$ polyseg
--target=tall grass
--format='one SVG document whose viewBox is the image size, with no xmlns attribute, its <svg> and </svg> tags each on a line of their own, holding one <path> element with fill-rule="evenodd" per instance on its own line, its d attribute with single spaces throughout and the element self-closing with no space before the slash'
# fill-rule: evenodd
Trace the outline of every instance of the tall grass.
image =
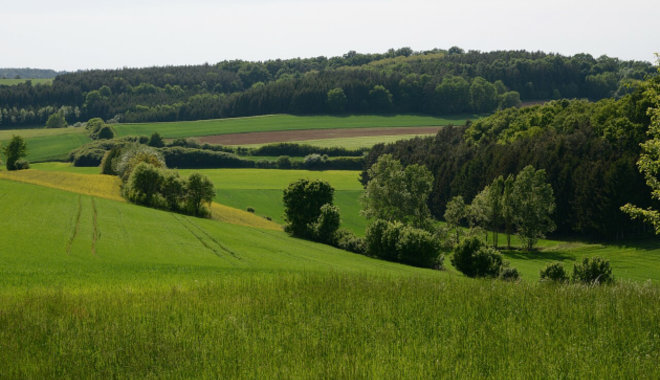
<svg viewBox="0 0 660 380">
<path fill-rule="evenodd" d="M 141 288 L 120 285 L 92 291 L 81 289 L 33 289 L 0 296 L 0 376 L 6 378 L 102 377 L 175 378 L 201 377 L 246 378 L 650 378 L 660 376 L 660 291 L 656 286 L 627 284 L 598 288 L 507 283 L 456 278 L 440 280 L 339 274 L 294 273 L 290 274 L 229 275 L 200 283 L 174 283 L 165 281 L 153 287 Z"/>
</svg>

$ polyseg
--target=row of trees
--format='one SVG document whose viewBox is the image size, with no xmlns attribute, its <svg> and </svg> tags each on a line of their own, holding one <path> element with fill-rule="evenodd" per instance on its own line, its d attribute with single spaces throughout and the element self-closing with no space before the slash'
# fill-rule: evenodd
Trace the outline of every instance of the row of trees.
<svg viewBox="0 0 660 380">
<path fill-rule="evenodd" d="M 106 153 L 101 164 L 101 173 L 109 175 L 118 175 L 122 180 L 122 195 L 131 202 L 138 204 L 201 217 L 209 217 L 211 212 L 208 207 L 215 195 L 213 183 L 206 177 L 198 173 L 193 173 L 186 179 L 182 179 L 176 171 L 168 170 L 162 155 L 153 148 L 142 145 L 131 145 L 124 148 L 117 146 Z"/>
<path fill-rule="evenodd" d="M 463 112 L 489 112 L 498 107 L 516 105 L 520 100 L 580 97 L 595 99 L 611 96 L 622 96 L 630 91 L 630 86 L 654 72 L 650 63 L 623 61 L 603 56 L 597 59 L 583 54 L 567 57 L 558 55 L 523 51 L 465 52 L 458 48 L 417 52 L 404 48 L 381 54 L 362 54 L 350 52 L 341 57 L 280 60 L 261 62 L 229 61 L 211 65 L 156 67 L 140 69 L 94 70 L 59 75 L 51 85 L 33 85 L 29 83 L 12 86 L 0 86 L 0 126 L 43 125 L 49 116 L 62 107 L 72 110 L 64 115 L 69 123 L 100 117 L 110 119 L 119 114 L 124 121 L 170 121 L 276 113 L 404 112 L 437 114 Z"/>
<path fill-rule="evenodd" d="M 527 166 L 515 176 L 510 175 L 505 178 L 501 175 L 475 196 L 470 205 L 465 204 L 462 196 L 453 197 L 448 203 L 444 216 L 445 220 L 456 230 L 456 244 L 458 244 L 460 227 L 467 221 L 471 228 L 477 227 L 485 230 L 487 242 L 488 231 L 492 231 L 492 246 L 497 249 L 499 240 L 498 233 L 505 232 L 507 241 L 507 248 L 511 249 L 511 236 L 516 230 L 525 244 L 527 249 L 531 250 L 538 240 L 556 228 L 551 216 L 555 209 L 555 205 L 552 187 L 547 183 L 545 170 L 536 170 L 531 166 Z"/>
</svg>

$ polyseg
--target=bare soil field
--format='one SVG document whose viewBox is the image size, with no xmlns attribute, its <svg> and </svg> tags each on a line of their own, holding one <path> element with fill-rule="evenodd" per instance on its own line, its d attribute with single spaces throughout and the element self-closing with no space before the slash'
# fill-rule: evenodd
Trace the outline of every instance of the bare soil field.
<svg viewBox="0 0 660 380">
<path fill-rule="evenodd" d="M 199 137 L 199 141 L 205 143 L 227 145 L 242 145 L 297 141 L 351 137 L 391 135 L 426 134 L 436 133 L 442 126 L 433 126 L 431 127 L 395 127 L 340 129 L 319 129 L 261 132 L 239 133 Z"/>
</svg>

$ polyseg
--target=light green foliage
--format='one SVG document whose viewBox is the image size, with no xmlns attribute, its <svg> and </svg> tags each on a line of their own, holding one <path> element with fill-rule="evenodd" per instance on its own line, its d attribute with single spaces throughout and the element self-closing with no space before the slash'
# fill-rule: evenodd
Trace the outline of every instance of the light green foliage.
<svg viewBox="0 0 660 380">
<path fill-rule="evenodd" d="M 48 117 L 45 127 L 48 128 L 64 128 L 68 125 L 65 118 L 64 114 L 61 112 L 55 112 Z"/>
<path fill-rule="evenodd" d="M 362 199 L 364 206 L 363 214 L 368 218 L 379 219 L 409 223 L 418 228 L 427 226 L 430 214 L 427 204 L 427 200 L 431 190 L 433 180 L 433 176 L 426 167 L 416 164 L 408 166 L 404 169 L 400 162 L 387 154 L 380 156 L 368 171 L 369 181 Z"/>
<path fill-rule="evenodd" d="M 347 102 L 347 98 L 342 88 L 335 88 L 328 91 L 327 96 L 327 105 L 331 112 L 336 113 L 341 113 L 345 111 Z"/>
<path fill-rule="evenodd" d="M 464 201 L 462 196 L 459 195 L 452 198 L 447 204 L 444 216 L 445 221 L 452 227 L 455 229 L 456 237 L 455 244 L 458 244 L 460 240 L 460 226 L 465 220 L 468 216 L 470 211 Z M 475 214 L 477 210 L 477 207 L 475 207 Z"/>
<path fill-rule="evenodd" d="M 139 162 L 131 172 L 127 182 L 124 187 L 124 191 L 128 200 L 135 203 L 155 207 L 159 206 L 158 195 L 163 179 L 163 177 L 158 168 L 145 162 Z"/>
<path fill-rule="evenodd" d="M 22 137 L 18 136 L 13 136 L 7 145 L 3 150 L 5 158 L 5 164 L 7 170 L 18 170 L 22 169 L 22 164 L 18 165 L 19 161 L 27 155 L 27 146 L 25 141 Z"/>
<path fill-rule="evenodd" d="M 481 77 L 477 77 L 473 79 L 469 89 L 470 97 L 470 104 L 474 112 L 481 113 L 492 112 L 497 106 L 497 90 L 495 86 Z"/>
<path fill-rule="evenodd" d="M 537 242 L 539 238 L 543 238 L 545 234 L 554 230 L 555 225 L 551 217 L 555 207 L 553 192 L 552 187 L 546 182 L 545 170 L 536 170 L 531 166 L 527 166 L 517 175 L 513 187 L 514 220 L 519 234 L 525 243 L 527 249 L 530 251 Z"/>
<path fill-rule="evenodd" d="M 642 144 L 642 152 L 637 163 L 641 174 L 643 174 L 647 184 L 651 189 L 651 197 L 656 200 L 660 200 L 660 81 L 656 78 L 648 90 L 648 94 L 656 106 L 648 111 L 652 121 L 647 132 L 651 138 Z M 656 235 L 660 235 L 660 211 L 650 208 L 644 209 L 628 203 L 620 209 L 628 214 L 634 219 L 640 219 L 653 226 Z"/>
<path fill-rule="evenodd" d="M 116 170 L 120 178 L 125 182 L 127 181 L 131 173 L 138 164 L 143 162 L 151 165 L 157 168 L 165 168 L 166 166 L 162 154 L 153 148 L 146 146 L 137 144 L 123 149 L 121 154 L 117 160 Z"/>
</svg>

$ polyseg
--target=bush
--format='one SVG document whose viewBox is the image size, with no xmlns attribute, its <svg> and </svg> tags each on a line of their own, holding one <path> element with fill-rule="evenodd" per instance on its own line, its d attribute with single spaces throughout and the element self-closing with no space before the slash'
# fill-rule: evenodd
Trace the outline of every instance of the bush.
<svg viewBox="0 0 660 380">
<path fill-rule="evenodd" d="M 303 157 L 312 154 L 324 155 L 338 157 L 336 156 L 353 157 L 361 157 L 368 149 L 364 148 L 362 149 L 352 150 L 340 147 L 317 147 L 305 144 L 287 143 L 276 143 L 262 146 L 251 151 L 251 155 L 258 156 L 278 156 L 283 155 L 297 157 Z"/>
<path fill-rule="evenodd" d="M 249 160 L 245 160 L 240 158 L 234 154 L 221 151 L 208 150 L 192 148 L 180 147 L 168 147 L 159 149 L 163 156 L 168 167 L 177 168 L 248 168 L 255 167 L 255 163 Z"/>
<path fill-rule="evenodd" d="M 328 155 L 320 155 L 315 153 L 305 156 L 302 162 L 302 167 L 305 169 L 311 170 L 315 169 L 319 170 L 324 168 L 324 164 L 328 161 Z"/>
<path fill-rule="evenodd" d="M 572 281 L 591 285 L 606 284 L 610 284 L 614 282 L 609 261 L 598 257 L 591 258 L 584 258 L 582 262 L 574 265 L 572 277 Z"/>
<path fill-rule="evenodd" d="M 247 207 L 247 212 L 254 213 L 255 213 L 255 209 L 251 207 Z"/>
<path fill-rule="evenodd" d="M 392 261 L 423 267 L 442 267 L 442 257 L 439 256 L 440 250 L 440 244 L 434 235 L 424 230 L 411 227 L 398 222 L 390 222 L 380 219 L 376 219 L 367 228 L 365 243 L 366 243 L 366 252 L 370 256 Z"/>
<path fill-rule="evenodd" d="M 45 128 L 63 128 L 67 127 L 67 123 L 64 115 L 63 112 L 57 112 L 52 114 L 48 117 Z"/>
<path fill-rule="evenodd" d="M 8 145 L 4 147 L 3 152 L 6 159 L 5 164 L 7 170 L 21 170 L 17 165 L 27 154 L 27 146 L 25 141 L 22 137 L 18 136 L 13 136 Z"/>
<path fill-rule="evenodd" d="M 23 159 L 20 159 L 16 161 L 14 165 L 15 170 L 25 170 L 30 168 L 29 162 Z"/>
<path fill-rule="evenodd" d="M 166 205 L 169 210 L 177 212 L 182 209 L 182 203 L 184 202 L 186 193 L 186 182 L 180 178 L 177 172 L 172 171 L 168 171 L 164 173 L 160 191 L 165 201 Z"/>
<path fill-rule="evenodd" d="M 277 160 L 277 167 L 280 169 L 289 169 L 292 167 L 292 163 L 289 156 L 280 156 Z"/>
<path fill-rule="evenodd" d="M 335 244 L 338 248 L 346 250 L 352 252 L 362 254 L 366 252 L 366 246 L 365 239 L 357 236 L 349 230 L 343 229 L 338 229 L 335 234 Z"/>
<path fill-rule="evenodd" d="M 315 240 L 321 242 L 334 245 L 335 243 L 335 234 L 339 227 L 340 223 L 340 216 L 339 209 L 331 204 L 327 203 L 320 207 L 320 214 L 317 220 L 311 228 L 313 232 Z"/>
<path fill-rule="evenodd" d="M 550 281 L 560 283 L 564 283 L 568 281 L 568 276 L 562 265 L 559 263 L 549 263 L 545 268 L 540 271 L 540 277 L 541 281 Z"/>
<path fill-rule="evenodd" d="M 161 136 L 156 132 L 154 132 L 151 136 L 147 144 L 148 145 L 152 147 L 161 148 L 159 147 L 164 147 L 164 143 Z"/>
<path fill-rule="evenodd" d="M 91 138 L 96 139 L 100 139 L 98 140 L 105 139 L 112 139 L 115 137 L 115 133 L 112 127 L 105 125 L 98 132 L 94 137 Z"/>
<path fill-rule="evenodd" d="M 125 197 L 132 202 L 148 206 L 159 206 L 161 202 L 158 202 L 158 196 L 164 177 L 160 170 L 156 167 L 146 162 L 139 162 L 132 171 L 124 188 Z"/>
<path fill-rule="evenodd" d="M 396 243 L 397 259 L 398 262 L 421 267 L 433 267 L 438 265 L 437 261 L 440 250 L 439 244 L 431 233 L 423 230 L 407 226 L 401 229 L 399 233 L 399 237 Z"/>
<path fill-rule="evenodd" d="M 101 168 L 101 174 L 112 175 L 117 175 L 116 166 L 116 162 L 117 158 L 121 155 L 121 150 L 122 150 L 121 146 L 117 145 L 110 150 L 106 152 L 100 164 Z"/>
<path fill-rule="evenodd" d="M 166 168 L 166 166 L 162 156 L 156 149 L 143 145 L 135 145 L 124 149 L 124 150 L 117 160 L 116 170 L 123 182 L 127 181 L 135 167 L 142 162 L 147 163 L 157 168 Z"/>
<path fill-rule="evenodd" d="M 485 246 L 479 238 L 471 237 L 458 244 L 454 251 L 451 261 L 455 268 L 470 277 L 497 277 L 500 273 L 502 269 L 503 261 L 501 254 L 497 250 Z"/>
<path fill-rule="evenodd" d="M 501 270 L 499 277 L 499 278 L 504 281 L 508 281 L 515 282 L 519 281 L 520 277 L 520 275 L 516 268 L 505 268 Z"/>
<path fill-rule="evenodd" d="M 301 179 L 290 184 L 283 192 L 283 201 L 285 208 L 285 219 L 286 223 L 285 230 L 293 236 L 311 239 L 315 239 L 315 233 L 312 227 L 318 222 L 322 206 L 326 204 L 333 204 L 334 189 L 329 183 L 319 180 L 313 180 Z"/>
</svg>

